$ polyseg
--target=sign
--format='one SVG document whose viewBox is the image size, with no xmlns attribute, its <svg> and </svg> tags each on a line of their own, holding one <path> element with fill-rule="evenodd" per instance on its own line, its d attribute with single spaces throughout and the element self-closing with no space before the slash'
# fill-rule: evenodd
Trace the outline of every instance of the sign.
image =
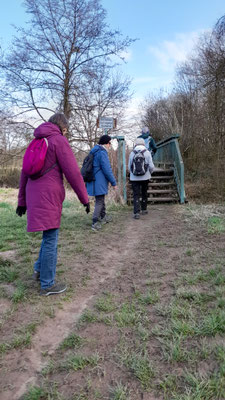
<svg viewBox="0 0 225 400">
<path fill-rule="evenodd" d="M 117 122 L 116 118 L 108 117 L 102 117 L 98 119 L 97 120 L 97 127 L 103 129 L 107 130 L 110 129 L 114 129 L 116 128 L 116 124 Z"/>
</svg>

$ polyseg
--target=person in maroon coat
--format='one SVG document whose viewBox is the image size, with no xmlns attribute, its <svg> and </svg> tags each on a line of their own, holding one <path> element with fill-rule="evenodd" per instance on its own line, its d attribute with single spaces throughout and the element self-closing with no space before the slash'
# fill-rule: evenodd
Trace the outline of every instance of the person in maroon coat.
<svg viewBox="0 0 225 400">
<path fill-rule="evenodd" d="M 27 232 L 43 231 L 43 236 L 39 256 L 34 265 L 34 272 L 33 277 L 41 283 L 41 295 L 46 295 L 62 293 L 66 290 L 66 285 L 62 283 L 55 284 L 55 279 L 57 259 L 57 250 L 58 234 L 61 220 L 62 206 L 65 196 L 65 191 L 63 183 L 63 173 L 81 202 L 85 207 L 88 214 L 90 210 L 88 195 L 86 188 L 76 160 L 68 141 L 64 135 L 67 133 L 68 123 L 63 113 L 57 113 L 50 118 L 48 122 L 43 123 L 35 129 L 34 134 L 35 138 L 47 138 L 48 142 L 48 148 L 44 166 L 38 178 L 33 179 L 21 172 L 20 183 L 16 213 L 21 216 L 27 212 Z"/>
</svg>

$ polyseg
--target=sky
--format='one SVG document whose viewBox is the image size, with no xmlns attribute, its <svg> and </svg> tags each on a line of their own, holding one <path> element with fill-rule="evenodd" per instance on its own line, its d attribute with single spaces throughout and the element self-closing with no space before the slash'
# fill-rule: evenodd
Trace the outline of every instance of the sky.
<svg viewBox="0 0 225 400">
<path fill-rule="evenodd" d="M 136 103 L 140 102 L 150 93 L 157 93 L 161 88 L 168 92 L 171 88 L 177 63 L 184 61 L 197 42 L 199 36 L 204 32 L 211 30 L 220 17 L 225 14 L 225 4 L 224 0 L 114 0 L 102 0 L 102 4 L 107 12 L 107 22 L 112 29 L 119 29 L 123 35 L 137 40 L 133 43 L 125 54 L 126 64 L 121 65 L 121 71 L 132 79 L 131 89 L 134 94 L 134 100 Z M 22 0 L 3 0 L 1 5 L 0 22 L 0 43 L 5 47 L 13 38 L 14 31 L 12 24 L 19 26 L 24 26 L 27 16 L 22 5 Z"/>
</svg>

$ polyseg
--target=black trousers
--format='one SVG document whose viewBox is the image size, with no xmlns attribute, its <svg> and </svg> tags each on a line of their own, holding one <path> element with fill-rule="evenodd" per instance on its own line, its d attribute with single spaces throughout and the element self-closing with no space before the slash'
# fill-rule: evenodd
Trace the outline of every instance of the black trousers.
<svg viewBox="0 0 225 400">
<path fill-rule="evenodd" d="M 132 182 L 133 196 L 134 214 L 140 213 L 140 198 L 141 200 L 141 210 L 146 210 L 147 208 L 147 198 L 148 180 L 143 180 L 145 181 L 130 181 Z"/>
</svg>

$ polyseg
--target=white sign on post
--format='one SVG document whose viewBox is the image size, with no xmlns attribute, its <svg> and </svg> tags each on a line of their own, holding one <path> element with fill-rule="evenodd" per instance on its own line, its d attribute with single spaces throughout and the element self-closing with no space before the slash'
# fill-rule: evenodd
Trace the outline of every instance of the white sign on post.
<svg viewBox="0 0 225 400">
<path fill-rule="evenodd" d="M 99 128 L 104 129 L 112 129 L 116 127 L 116 119 L 111 117 L 101 117 L 99 120 Z"/>
</svg>

